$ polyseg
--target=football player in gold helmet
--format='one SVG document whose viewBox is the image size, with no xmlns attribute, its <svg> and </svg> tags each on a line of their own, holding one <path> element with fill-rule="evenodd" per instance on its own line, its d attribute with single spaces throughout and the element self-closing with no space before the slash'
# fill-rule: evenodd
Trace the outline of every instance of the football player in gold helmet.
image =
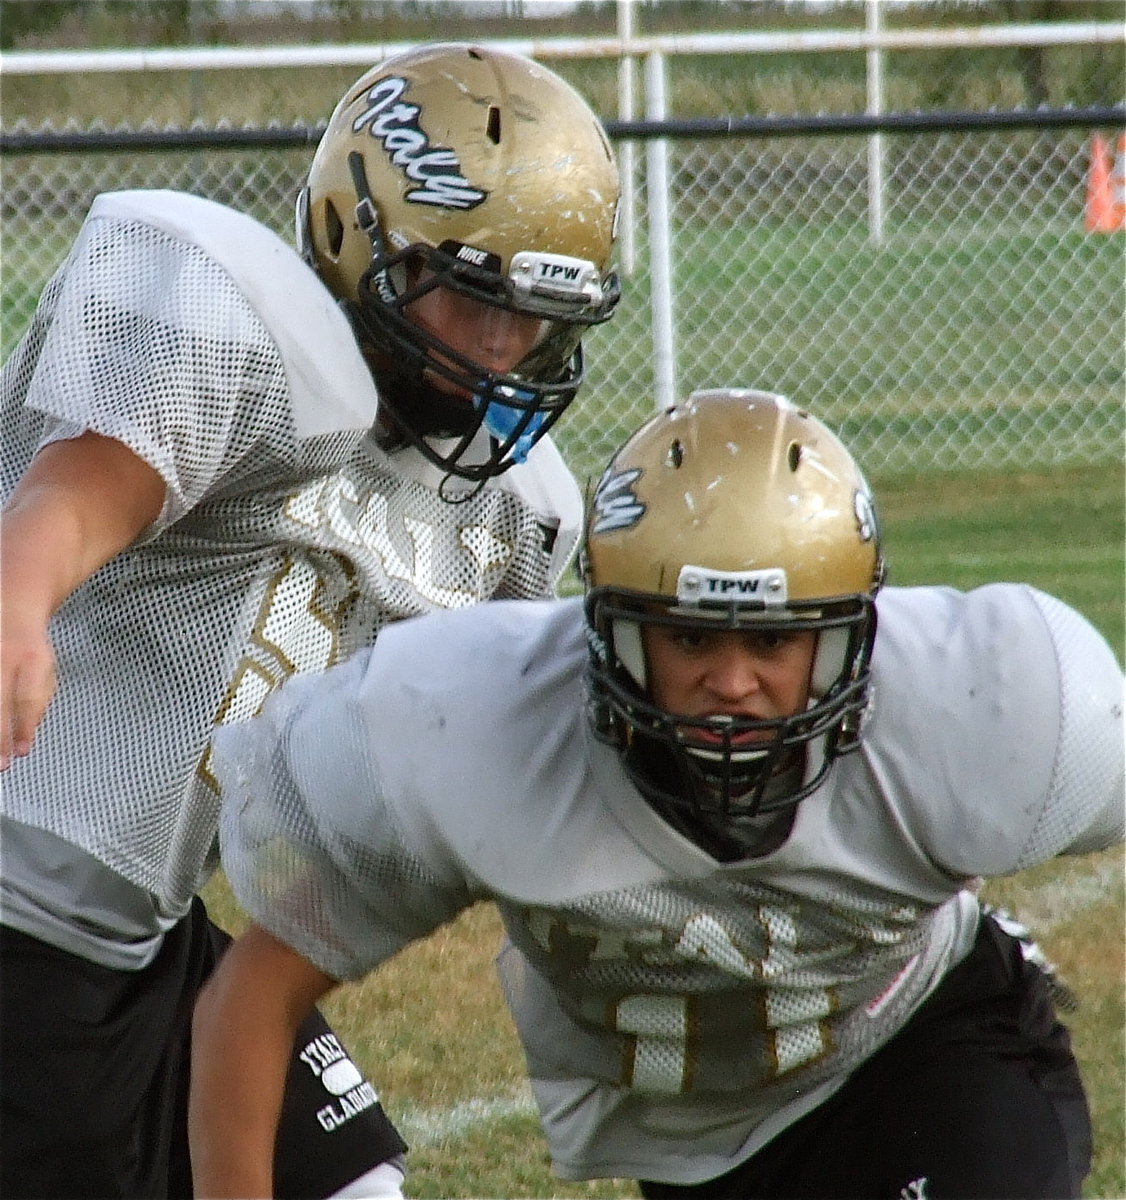
<svg viewBox="0 0 1126 1200">
<path fill-rule="evenodd" d="M 194 1129 L 204 1195 L 256 1195 L 269 1186 L 272 1122 L 294 1023 L 315 997 L 364 974 L 481 899 L 495 901 L 509 941 L 498 961 L 556 1171 L 565 1178 L 636 1178 L 647 1200 L 853 1200 L 857 1197 L 1078 1197 L 1091 1157 L 1091 1130 L 1082 1081 L 1044 971 L 1026 952 L 1023 931 L 980 905 L 975 882 L 1122 841 L 1123 750 L 1122 672 L 1109 645 L 1077 611 L 1028 585 L 886 587 L 871 493 L 854 460 L 823 423 L 771 393 L 737 389 L 699 392 L 651 419 L 613 458 L 586 518 L 586 595 L 548 604 L 492 604 L 400 623 L 343 665 L 284 686 L 255 719 L 216 732 L 213 764 L 224 785 L 223 862 L 252 923 L 199 998 L 193 1036 Z"/>
<path fill-rule="evenodd" d="M 297 234 L 304 254 L 347 311 L 381 393 L 381 437 L 388 448 L 406 442 L 455 475 L 479 482 L 521 461 L 572 401 L 584 377 L 580 339 L 586 327 L 608 320 L 619 297 L 618 279 L 610 267 L 619 193 L 618 173 L 605 133 L 584 99 L 550 70 L 525 57 L 472 45 L 429 45 L 389 59 L 360 78 L 336 106 L 298 201 Z M 486 451 L 473 444 L 483 426 L 490 436 Z"/>
<path fill-rule="evenodd" d="M 243 720 L 290 674 L 321 670 L 371 642 L 393 621 L 491 599 L 540 600 L 552 596 L 582 531 L 582 494 L 548 432 L 582 382 L 581 332 L 612 314 L 619 290 L 609 265 L 619 192 L 606 135 L 585 102 L 553 73 L 526 58 L 463 44 L 417 48 L 366 73 L 341 100 L 316 155 L 298 206 L 301 255 L 255 219 L 204 197 L 159 188 L 101 194 L 0 377 L 0 500 L 4 504 L 0 612 L 0 1009 L 0 1123 L 0 1191 L 11 1195 L 188 1196 L 184 1069 L 192 1001 L 230 938 L 209 917 L 198 892 L 214 869 L 219 799 L 207 754 L 213 724 Z M 274 1182 L 280 1195 L 399 1195 L 404 1143 L 325 1020 L 315 1013 L 294 1044 Z"/>
</svg>

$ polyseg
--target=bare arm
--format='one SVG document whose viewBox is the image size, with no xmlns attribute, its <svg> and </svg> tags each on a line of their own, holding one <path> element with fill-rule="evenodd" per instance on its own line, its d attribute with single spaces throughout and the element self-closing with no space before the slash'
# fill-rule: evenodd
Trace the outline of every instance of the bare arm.
<svg viewBox="0 0 1126 1200">
<path fill-rule="evenodd" d="M 54 654 L 48 635 L 48 622 L 59 606 L 86 579 L 128 545 L 160 514 L 166 485 L 158 472 L 121 442 L 88 431 L 77 438 L 51 443 L 36 455 L 5 506 L 0 527 L 0 770 L 9 766 L 12 756 L 27 754 L 56 687 Z"/>
<path fill-rule="evenodd" d="M 227 951 L 197 1000 L 193 1025 L 189 1127 L 193 1177 L 196 1197 L 272 1197 L 274 1147 L 286 1076 L 298 1029 L 318 999 L 335 986 L 336 981 L 257 925 L 252 925 Z"/>
</svg>

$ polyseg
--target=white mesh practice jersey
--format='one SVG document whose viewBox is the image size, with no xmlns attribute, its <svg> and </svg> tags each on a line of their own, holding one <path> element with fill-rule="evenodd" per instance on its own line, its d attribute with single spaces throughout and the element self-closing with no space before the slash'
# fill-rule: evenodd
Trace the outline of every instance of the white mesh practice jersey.
<svg viewBox="0 0 1126 1200">
<path fill-rule="evenodd" d="M 180 916 L 207 872 L 219 809 L 206 754 L 211 725 L 249 717 L 282 679 L 337 663 L 396 619 L 494 598 L 550 597 L 574 547 L 581 518 L 580 491 L 550 440 L 537 444 L 527 460 L 467 499 L 471 485 L 449 479 L 443 490 L 463 503 L 440 500 L 441 473 L 410 448 L 388 457 L 369 435 L 378 399 L 346 318 L 311 270 L 275 235 L 248 217 L 203 199 L 173 192 L 122 192 L 98 198 L 69 257 L 45 291 L 31 327 L 0 376 L 3 415 L 2 494 L 7 497 L 42 444 L 90 430 L 122 441 L 156 468 L 168 485 L 164 511 L 151 529 L 71 596 L 51 623 L 60 685 L 30 756 L 15 761 L 3 780 L 3 811 L 9 818 L 64 839 L 155 898 L 158 918 Z M 32 864 L 16 862 L 22 841 L 12 838 L 9 880 L 18 880 L 21 911 L 43 903 L 65 913 L 68 898 L 27 893 L 66 886 Z"/>
<path fill-rule="evenodd" d="M 558 1173 L 568 1177 L 651 1177 L 691 1183 L 730 1169 L 817 1102 L 898 1028 L 972 943 L 979 913 L 968 880 L 1010 872 L 1058 854 L 1102 848 L 1123 837 L 1123 677 L 1107 644 L 1082 617 L 1055 599 L 1020 585 L 994 585 L 968 594 L 940 588 L 888 589 L 880 597 L 871 712 L 860 751 L 834 763 L 825 782 L 799 806 L 790 838 L 772 854 L 722 865 L 667 826 L 631 785 L 614 750 L 592 739 L 584 715 L 585 632 L 580 601 L 492 606 L 405 623 L 326 676 L 293 681 L 271 698 L 258 720 L 217 731 L 215 761 L 224 783 L 223 859 L 237 893 L 255 919 L 337 978 L 355 978 L 481 898 L 496 899 L 510 940 L 499 962 Z"/>
</svg>

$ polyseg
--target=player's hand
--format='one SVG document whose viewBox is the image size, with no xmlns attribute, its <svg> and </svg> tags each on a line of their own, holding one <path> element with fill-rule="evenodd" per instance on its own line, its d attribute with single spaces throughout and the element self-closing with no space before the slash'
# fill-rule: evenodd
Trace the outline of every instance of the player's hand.
<svg viewBox="0 0 1126 1200">
<path fill-rule="evenodd" d="M 7 770 L 13 758 L 29 754 L 37 730 L 44 717 L 57 686 L 54 650 L 43 626 L 19 621 L 17 613 L 10 612 L 10 605 L 3 605 L 0 629 L 0 770 Z"/>
<path fill-rule="evenodd" d="M 38 452 L 5 504 L 0 552 L 2 559 L 0 609 L 0 770 L 8 769 L 14 757 L 27 755 L 56 689 L 56 660 L 48 630 L 51 617 L 85 580 L 134 540 L 160 513 L 165 493 L 165 482 L 156 470 L 122 442 L 88 431 L 77 437 L 51 442 Z"/>
</svg>

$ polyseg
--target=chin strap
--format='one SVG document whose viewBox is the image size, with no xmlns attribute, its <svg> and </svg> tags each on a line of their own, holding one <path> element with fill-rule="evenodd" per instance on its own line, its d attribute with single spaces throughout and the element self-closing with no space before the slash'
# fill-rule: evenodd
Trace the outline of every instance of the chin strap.
<svg viewBox="0 0 1126 1200">
<path fill-rule="evenodd" d="M 372 260 L 386 258 L 387 250 L 379 220 L 378 212 L 368 184 L 363 157 L 358 151 L 351 151 L 347 160 L 357 198 L 354 214 L 359 228 L 367 235 L 372 247 Z M 393 304 L 398 298 L 385 268 L 375 274 L 373 281 L 377 292 L 384 303 Z"/>
</svg>

